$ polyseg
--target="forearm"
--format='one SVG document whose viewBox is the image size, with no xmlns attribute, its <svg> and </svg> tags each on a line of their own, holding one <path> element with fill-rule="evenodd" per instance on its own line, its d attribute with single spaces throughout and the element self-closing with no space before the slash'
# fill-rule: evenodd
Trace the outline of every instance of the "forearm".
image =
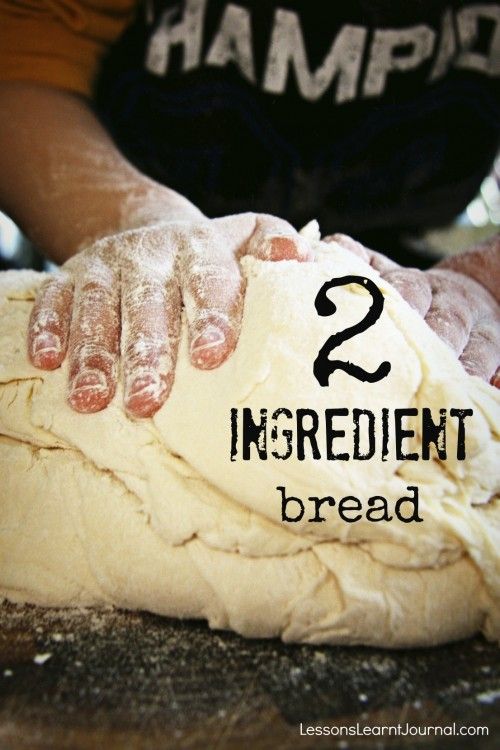
<svg viewBox="0 0 500 750">
<path fill-rule="evenodd" d="M 483 286 L 500 304 L 500 232 L 473 249 L 459 255 L 453 256 L 440 262 L 436 267 L 456 271 L 472 278 Z"/>
<path fill-rule="evenodd" d="M 93 240 L 121 231 L 170 219 L 200 219 L 202 213 L 184 197 L 144 176 L 129 163 L 117 149 L 85 101 L 69 93 L 38 85 L 14 82 L 0 84 L 0 207 L 12 216 L 27 235 L 53 260 L 62 262 Z"/>
</svg>

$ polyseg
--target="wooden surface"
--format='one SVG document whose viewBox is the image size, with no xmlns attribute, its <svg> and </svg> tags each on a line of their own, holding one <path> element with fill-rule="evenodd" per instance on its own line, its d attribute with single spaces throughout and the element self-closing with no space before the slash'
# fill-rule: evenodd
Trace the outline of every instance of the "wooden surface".
<svg viewBox="0 0 500 750">
<path fill-rule="evenodd" d="M 211 632 L 203 623 L 177 622 L 145 614 L 54 611 L 3 604 L 0 609 L 0 750 L 95 750 L 99 748 L 141 750 L 200 748 L 269 750 L 299 748 L 482 748 L 490 750 L 500 748 L 500 661 L 498 648 L 480 638 L 439 648 L 400 652 L 358 648 L 287 646 L 275 641 L 248 641 L 231 634 Z M 323 737 L 299 735 L 301 725 L 356 726 L 411 724 L 418 725 L 487 725 L 490 736 L 481 738 Z"/>
</svg>

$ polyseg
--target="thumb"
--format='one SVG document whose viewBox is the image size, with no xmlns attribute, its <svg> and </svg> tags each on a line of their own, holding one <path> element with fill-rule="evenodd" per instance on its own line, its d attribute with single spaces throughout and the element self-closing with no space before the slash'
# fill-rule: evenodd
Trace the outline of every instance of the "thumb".
<svg viewBox="0 0 500 750">
<path fill-rule="evenodd" d="M 285 220 L 266 214 L 258 214 L 254 231 L 243 249 L 243 255 L 251 255 L 261 260 L 271 261 L 290 260 L 296 260 L 301 262 L 313 260 L 313 250 L 306 238 L 302 236 Z"/>
</svg>

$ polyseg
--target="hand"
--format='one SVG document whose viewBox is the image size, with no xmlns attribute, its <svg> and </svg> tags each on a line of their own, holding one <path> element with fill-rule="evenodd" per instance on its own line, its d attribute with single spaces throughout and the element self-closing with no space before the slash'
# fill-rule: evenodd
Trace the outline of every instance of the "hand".
<svg viewBox="0 0 500 750">
<path fill-rule="evenodd" d="M 244 289 L 238 261 L 245 254 L 265 260 L 309 259 L 309 244 L 285 221 L 268 215 L 248 213 L 211 220 L 171 221 L 140 229 L 127 231 L 99 240 L 67 261 L 40 289 L 31 314 L 28 339 L 29 358 L 36 367 L 49 370 L 59 367 L 68 352 L 69 360 L 69 403 L 77 411 L 87 413 L 99 411 L 107 406 L 115 394 L 121 342 L 122 348 L 125 409 L 135 417 L 151 417 L 167 399 L 173 383 L 180 331 L 181 307 L 183 302 L 188 322 L 191 363 L 201 369 L 213 369 L 227 359 L 237 343 L 243 306 Z"/>
<path fill-rule="evenodd" d="M 498 236 L 475 250 L 447 261 L 425 272 L 411 268 L 404 268 L 380 253 L 370 250 L 346 235 L 336 234 L 325 237 L 324 241 L 332 241 L 363 258 L 397 289 L 401 295 L 426 321 L 442 340 L 451 347 L 469 374 L 476 375 L 500 388 L 500 381 L 498 369 L 500 362 L 500 307 L 493 294 L 471 276 L 472 272 L 479 278 L 483 275 L 487 276 L 482 265 L 486 256 L 491 269 L 490 280 L 500 261 L 500 249 Z"/>
</svg>

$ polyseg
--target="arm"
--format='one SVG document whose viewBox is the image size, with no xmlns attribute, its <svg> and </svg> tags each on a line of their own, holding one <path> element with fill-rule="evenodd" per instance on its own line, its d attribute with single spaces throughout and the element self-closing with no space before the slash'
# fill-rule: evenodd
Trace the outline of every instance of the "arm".
<svg viewBox="0 0 500 750">
<path fill-rule="evenodd" d="M 446 259 L 437 264 L 435 268 L 448 269 L 466 275 L 478 282 L 483 287 L 500 303 L 500 232 L 475 247 L 461 254 Z"/>
<path fill-rule="evenodd" d="M 50 278 L 42 288 L 32 310 L 27 347 L 32 364 L 43 369 L 56 369 L 69 354 L 69 404 L 80 412 L 93 412 L 106 407 L 115 393 L 119 360 L 122 356 L 126 410 L 133 416 L 152 416 L 166 400 L 173 384 L 180 329 L 182 301 L 186 310 L 192 365 L 207 370 L 220 365 L 235 348 L 239 332 L 244 292 L 238 260 L 245 253 L 273 261 L 285 258 L 307 259 L 308 248 L 288 222 L 267 215 L 250 213 L 209 220 L 187 199 L 141 174 L 120 154 L 83 99 L 60 90 L 30 83 L 0 83 L 0 203 L 49 257 L 64 263 L 59 274 Z"/>
<path fill-rule="evenodd" d="M 51 258 L 61 264 L 81 248 L 110 234 L 171 219 L 203 219 L 202 213 L 184 197 L 142 175 L 119 152 L 83 98 L 75 94 L 46 86 L 21 82 L 1 82 L 0 87 L 0 203 L 38 247 Z"/>
<path fill-rule="evenodd" d="M 476 375 L 500 388 L 499 366 L 500 362 L 500 306 L 499 302 L 500 274 L 500 233 L 464 253 L 444 260 L 425 272 L 415 269 L 402 267 L 382 254 L 368 249 L 346 235 L 336 234 L 324 239 L 334 241 L 363 258 L 397 289 L 410 305 L 415 308 L 437 334 L 456 354 L 469 374 Z"/>
</svg>

